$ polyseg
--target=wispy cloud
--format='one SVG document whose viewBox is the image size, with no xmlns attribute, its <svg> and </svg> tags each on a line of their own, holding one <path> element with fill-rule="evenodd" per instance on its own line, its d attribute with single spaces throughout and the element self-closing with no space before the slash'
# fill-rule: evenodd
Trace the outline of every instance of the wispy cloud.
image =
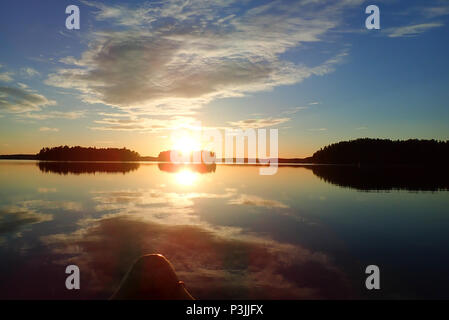
<svg viewBox="0 0 449 320">
<path fill-rule="evenodd" d="M 26 67 L 21 69 L 20 70 L 19 74 L 25 77 L 30 78 L 41 74 L 38 71 L 33 68 L 29 67 Z M 14 80 L 13 75 L 16 73 L 12 72 L 4 72 L 0 73 L 0 82 L 11 82 Z M 21 83 L 18 85 L 22 88 L 27 88 L 27 86 Z M 2 65 L 0 65 L 0 68 L 2 68 Z"/>
<path fill-rule="evenodd" d="M 0 81 L 3 82 L 12 82 L 13 80 L 12 75 L 14 74 L 10 72 L 3 72 L 5 73 L 0 73 Z"/>
<path fill-rule="evenodd" d="M 40 75 L 40 73 L 36 70 L 34 68 L 28 67 L 24 67 L 26 68 L 22 68 L 21 71 L 22 74 L 27 77 L 32 77 Z"/>
<path fill-rule="evenodd" d="M 388 36 L 393 38 L 398 37 L 407 37 L 416 36 L 429 30 L 434 28 L 441 27 L 445 24 L 442 23 L 425 23 L 421 24 L 418 24 L 387 29 L 386 30 Z"/>
<path fill-rule="evenodd" d="M 426 16 L 430 18 L 433 18 L 442 16 L 449 15 L 449 4 L 446 5 L 436 6 L 431 7 L 431 6 L 426 7 L 421 9 L 421 12 Z"/>
<path fill-rule="evenodd" d="M 27 84 L 22 83 L 18 82 L 17 85 L 22 89 L 28 89 L 29 88 Z"/>
<path fill-rule="evenodd" d="M 128 131 L 151 132 L 155 132 L 163 130 L 173 130 L 181 127 L 182 126 L 186 126 L 194 122 L 193 118 L 181 116 L 177 116 L 166 119 L 159 119 L 143 117 L 129 117 L 125 119 L 121 118 L 113 118 L 111 117 L 100 120 L 96 120 L 95 123 L 102 125 L 100 126 L 96 126 L 89 128 L 93 130 L 106 131 Z"/>
<path fill-rule="evenodd" d="M 13 73 L 11 72 L 1 72 L 0 75 L 0 82 L 12 82 L 13 80 Z M 0 63 L 0 70 L 3 66 L 2 63 L 1 65 Z"/>
<path fill-rule="evenodd" d="M 58 128 L 42 127 L 38 129 L 40 130 L 38 131 L 45 132 L 58 132 L 59 130 Z"/>
<path fill-rule="evenodd" d="M 228 122 L 229 125 L 245 129 L 254 128 L 261 128 L 273 126 L 282 124 L 283 123 L 287 122 L 291 119 L 289 118 L 269 118 L 253 119 L 249 119 L 237 121 L 234 121 Z"/>
<path fill-rule="evenodd" d="M 286 110 L 282 112 L 281 113 L 285 115 L 291 115 L 295 114 L 300 111 L 303 110 L 309 109 L 309 107 L 305 106 L 300 106 Z"/>
<path fill-rule="evenodd" d="M 18 113 L 34 111 L 38 111 L 43 107 L 56 104 L 56 102 L 52 100 L 48 100 L 45 96 L 38 94 L 30 90 L 20 88 L 10 87 L 0 87 L 0 111 L 4 111 L 12 113 Z"/>
<path fill-rule="evenodd" d="M 86 110 L 83 110 L 79 111 L 51 111 L 47 112 L 31 113 L 20 114 L 20 117 L 37 120 L 58 119 L 68 119 L 72 120 L 81 118 L 85 116 L 87 112 Z"/>
<path fill-rule="evenodd" d="M 40 187 L 37 189 L 38 193 L 53 193 L 57 192 L 57 189 L 55 188 L 50 188 Z"/>
</svg>

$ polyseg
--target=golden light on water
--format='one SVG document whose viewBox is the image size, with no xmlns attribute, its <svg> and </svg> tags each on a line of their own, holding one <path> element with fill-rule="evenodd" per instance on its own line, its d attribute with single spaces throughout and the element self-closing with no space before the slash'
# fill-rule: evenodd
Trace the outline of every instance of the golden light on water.
<svg viewBox="0 0 449 320">
<path fill-rule="evenodd" d="M 189 186 L 194 185 L 197 180 L 198 180 L 198 175 L 200 174 L 190 171 L 192 170 L 185 169 L 175 174 L 175 179 L 178 184 L 185 186 Z"/>
</svg>

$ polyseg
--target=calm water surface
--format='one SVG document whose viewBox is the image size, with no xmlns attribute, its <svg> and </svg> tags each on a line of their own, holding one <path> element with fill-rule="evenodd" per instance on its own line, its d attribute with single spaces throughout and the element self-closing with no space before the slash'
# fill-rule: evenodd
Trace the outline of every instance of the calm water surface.
<svg viewBox="0 0 449 320">
<path fill-rule="evenodd" d="M 0 298 L 105 299 L 111 295 L 134 260 L 145 253 L 162 253 L 172 262 L 180 278 L 197 299 L 240 298 L 267 299 L 352 298 L 449 298 L 449 193 L 446 188 L 433 188 L 401 185 L 397 188 L 389 182 L 382 189 L 382 181 L 377 181 L 375 191 L 360 186 L 371 186 L 355 173 L 350 176 L 354 183 L 337 180 L 342 168 L 326 169 L 324 173 L 308 167 L 281 167 L 275 176 L 259 176 L 257 167 L 219 165 L 215 168 L 182 168 L 146 163 L 122 165 L 118 164 L 66 164 L 17 161 L 0 161 Z M 379 265 L 381 272 L 381 291 L 369 292 L 364 288 L 365 267 L 370 264 Z M 81 291 L 65 290 L 65 267 L 70 264 L 78 265 L 81 271 Z"/>
</svg>

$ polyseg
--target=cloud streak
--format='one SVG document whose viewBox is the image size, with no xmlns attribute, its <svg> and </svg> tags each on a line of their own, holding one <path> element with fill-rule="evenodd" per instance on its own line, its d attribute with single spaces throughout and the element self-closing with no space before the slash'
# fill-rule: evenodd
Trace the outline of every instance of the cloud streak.
<svg viewBox="0 0 449 320">
<path fill-rule="evenodd" d="M 38 129 L 40 130 L 38 131 L 43 132 L 59 132 L 59 129 L 58 128 L 42 127 Z"/>
<path fill-rule="evenodd" d="M 254 129 L 279 125 L 287 122 L 291 119 L 289 118 L 273 118 L 269 117 L 271 118 L 249 119 L 239 121 L 229 122 L 228 123 L 229 125 L 245 129 L 256 128 Z"/>
<path fill-rule="evenodd" d="M 434 28 L 441 27 L 445 24 L 442 23 L 425 23 L 421 24 L 418 24 L 387 29 L 388 36 L 392 38 L 401 37 L 407 37 L 416 36 Z"/>
<path fill-rule="evenodd" d="M 12 78 L 13 73 L 11 72 L 3 72 L 1 73 L 0 74 L 0 82 L 12 82 L 13 80 L 13 76 Z M 0 68 L 4 67 L 2 66 L 4 65 L 0 64 Z"/>
<path fill-rule="evenodd" d="M 26 67 L 21 69 L 21 73 L 26 77 L 30 78 L 35 76 L 39 76 L 41 74 L 38 71 L 33 68 L 29 67 Z"/>
<path fill-rule="evenodd" d="M 189 124 L 194 123 L 194 119 L 190 117 L 180 116 L 175 116 L 168 119 L 159 119 L 133 116 L 129 116 L 124 118 L 112 117 L 104 118 L 101 120 L 96 120 L 95 123 L 101 125 L 92 127 L 89 129 L 100 131 L 127 131 L 150 132 L 158 132 L 164 130 L 173 130 Z"/>
<path fill-rule="evenodd" d="M 0 73 L 0 81 L 3 82 L 12 82 L 13 80 L 12 75 L 14 74 L 10 72 L 3 72 L 5 73 Z"/>
<path fill-rule="evenodd" d="M 0 111 L 4 111 L 12 113 L 20 113 L 32 111 L 38 111 L 43 107 L 56 104 L 56 102 L 48 99 L 44 96 L 30 91 L 30 90 L 12 87 L 8 87 L 0 86 Z"/>
<path fill-rule="evenodd" d="M 72 120 L 81 118 L 85 116 L 87 112 L 86 110 L 81 110 L 83 111 L 52 111 L 44 113 L 43 112 L 37 113 L 31 113 L 21 114 L 21 117 L 37 120 L 58 119 L 68 119 Z"/>
</svg>

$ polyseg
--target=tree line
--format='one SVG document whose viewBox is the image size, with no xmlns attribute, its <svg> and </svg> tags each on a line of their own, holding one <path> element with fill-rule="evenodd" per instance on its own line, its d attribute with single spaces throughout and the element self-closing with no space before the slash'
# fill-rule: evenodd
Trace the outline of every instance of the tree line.
<svg viewBox="0 0 449 320">
<path fill-rule="evenodd" d="M 345 141 L 336 143 L 326 146 L 313 154 L 311 158 L 311 162 L 316 163 L 341 164 L 373 164 L 380 165 L 384 164 L 395 165 L 422 164 L 449 164 L 449 141 L 427 140 L 420 140 L 416 139 L 404 140 L 376 139 L 364 138 L 350 141 Z"/>
<path fill-rule="evenodd" d="M 37 155 L 37 160 L 64 161 L 140 161 L 140 154 L 126 148 L 118 149 L 120 148 L 107 148 L 83 147 L 77 146 L 73 147 L 65 146 L 58 146 L 60 147 L 46 148 L 42 148 Z"/>
</svg>

